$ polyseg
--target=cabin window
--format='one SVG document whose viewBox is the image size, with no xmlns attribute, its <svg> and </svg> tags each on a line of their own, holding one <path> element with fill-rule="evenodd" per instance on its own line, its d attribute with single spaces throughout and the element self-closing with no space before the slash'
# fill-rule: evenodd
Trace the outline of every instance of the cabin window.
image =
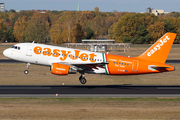
<svg viewBox="0 0 180 120">
<path fill-rule="evenodd" d="M 20 47 L 18 47 L 18 50 L 20 50 Z"/>
</svg>

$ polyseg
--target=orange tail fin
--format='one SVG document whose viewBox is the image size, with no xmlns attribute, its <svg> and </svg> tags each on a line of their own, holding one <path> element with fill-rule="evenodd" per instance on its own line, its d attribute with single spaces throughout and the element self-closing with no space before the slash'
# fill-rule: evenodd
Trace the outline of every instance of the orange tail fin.
<svg viewBox="0 0 180 120">
<path fill-rule="evenodd" d="M 175 38 L 177 34 L 176 33 L 172 33 L 168 32 L 155 43 L 147 50 L 141 55 L 137 57 L 137 58 L 146 60 L 151 61 L 163 63 L 165 63 L 165 62 L 167 58 L 173 43 Z"/>
</svg>

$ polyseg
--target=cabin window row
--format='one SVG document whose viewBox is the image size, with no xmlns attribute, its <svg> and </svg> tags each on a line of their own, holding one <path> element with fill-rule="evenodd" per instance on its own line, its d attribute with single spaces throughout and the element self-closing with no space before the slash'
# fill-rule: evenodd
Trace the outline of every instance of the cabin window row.
<svg viewBox="0 0 180 120">
<path fill-rule="evenodd" d="M 114 62 L 112 61 L 114 64 L 125 65 L 129 66 L 129 63 L 119 62 Z M 108 61 L 109 63 L 111 62 L 109 61 Z"/>
</svg>

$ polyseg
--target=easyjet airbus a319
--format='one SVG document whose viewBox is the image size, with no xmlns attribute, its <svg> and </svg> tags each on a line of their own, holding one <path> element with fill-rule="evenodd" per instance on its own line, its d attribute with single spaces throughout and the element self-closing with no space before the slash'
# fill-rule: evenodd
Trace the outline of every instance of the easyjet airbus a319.
<svg viewBox="0 0 180 120">
<path fill-rule="evenodd" d="M 11 48 L 9 48 L 3 51 L 3 54 L 7 57 L 14 60 L 25 62 L 27 63 L 27 69 L 23 72 L 28 75 L 28 71 L 30 63 L 35 64 L 41 65 L 50 66 L 52 74 L 59 75 L 63 75 L 74 74 L 78 72 L 82 75 L 79 78 L 79 80 L 82 84 L 86 84 L 85 73 L 99 74 L 116 75 L 130 75 L 139 74 L 158 73 L 163 72 L 174 71 L 175 69 L 174 67 L 166 64 L 165 63 L 175 38 L 177 34 L 173 33 L 167 33 L 162 37 L 155 43 L 146 51 L 141 55 L 137 57 L 128 57 L 122 56 L 103 53 L 87 51 L 83 50 L 67 48 L 49 45 L 40 44 L 34 43 L 20 43 L 15 45 Z"/>
</svg>

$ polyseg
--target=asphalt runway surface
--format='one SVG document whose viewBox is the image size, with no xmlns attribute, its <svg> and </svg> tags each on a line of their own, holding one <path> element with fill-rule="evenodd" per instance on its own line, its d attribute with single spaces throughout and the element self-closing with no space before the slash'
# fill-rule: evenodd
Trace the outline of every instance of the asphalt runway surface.
<svg viewBox="0 0 180 120">
<path fill-rule="evenodd" d="M 171 86 L 159 85 L 150 85 L 152 86 L 146 85 L 97 85 L 49 85 L 20 85 L 2 85 L 4 86 L 0 86 L 0 97 L 180 97 L 180 86 L 174 86 L 176 85 Z"/>
<path fill-rule="evenodd" d="M 0 63 L 25 63 L 23 62 L 17 61 L 9 59 L 0 59 Z M 180 60 L 166 60 L 167 65 L 168 63 L 171 64 L 180 64 Z"/>
</svg>

